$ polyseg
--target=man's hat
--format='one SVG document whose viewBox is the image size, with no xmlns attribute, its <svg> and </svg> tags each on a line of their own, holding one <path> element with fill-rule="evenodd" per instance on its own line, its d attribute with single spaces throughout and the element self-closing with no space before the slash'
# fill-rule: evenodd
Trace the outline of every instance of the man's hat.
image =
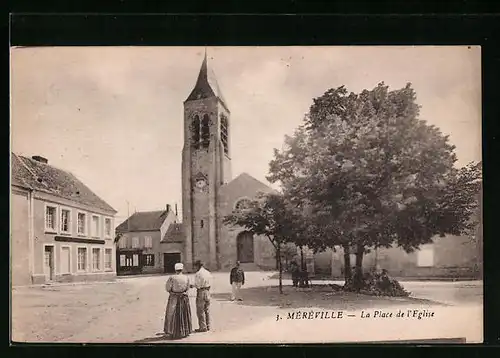
<svg viewBox="0 0 500 358">
<path fill-rule="evenodd" d="M 181 263 L 176 263 L 174 266 L 175 271 L 183 270 L 183 264 Z"/>
<path fill-rule="evenodd" d="M 196 260 L 194 264 L 196 266 L 202 267 L 203 265 L 201 261 L 200 260 Z"/>
</svg>

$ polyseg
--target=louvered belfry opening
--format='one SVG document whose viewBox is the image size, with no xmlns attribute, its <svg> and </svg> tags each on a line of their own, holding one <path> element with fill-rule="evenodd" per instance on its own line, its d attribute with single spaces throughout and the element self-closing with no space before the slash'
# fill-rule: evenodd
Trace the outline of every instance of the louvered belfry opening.
<svg viewBox="0 0 500 358">
<path fill-rule="evenodd" d="M 200 133 L 201 125 L 200 120 L 198 115 L 195 115 L 192 124 L 192 144 L 195 149 L 198 149 L 200 145 Z"/>
<path fill-rule="evenodd" d="M 228 139 L 228 122 L 227 117 L 223 114 L 221 114 L 221 139 L 223 146 L 224 153 L 227 155 L 229 154 Z"/>
<path fill-rule="evenodd" d="M 203 117 L 201 128 L 201 135 L 202 145 L 205 149 L 209 146 L 210 140 L 210 122 L 209 118 L 207 114 L 206 113 Z"/>
<path fill-rule="evenodd" d="M 204 148 L 208 148 L 210 141 L 210 122 L 209 118 L 207 114 L 205 114 L 202 121 L 200 121 L 199 116 L 195 114 L 192 124 L 192 144 L 195 149 L 199 149 L 201 145 Z"/>
</svg>

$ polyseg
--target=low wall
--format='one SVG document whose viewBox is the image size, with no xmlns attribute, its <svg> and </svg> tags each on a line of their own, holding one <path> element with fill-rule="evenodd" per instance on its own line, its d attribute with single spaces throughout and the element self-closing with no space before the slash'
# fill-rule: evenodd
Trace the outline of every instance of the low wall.
<svg viewBox="0 0 500 358">
<path fill-rule="evenodd" d="M 36 285 L 37 284 L 43 284 L 51 282 L 62 283 L 92 282 L 103 281 L 111 281 L 115 280 L 117 276 L 113 271 L 109 273 L 99 273 L 97 274 L 93 273 L 77 275 L 56 275 L 53 281 L 48 281 L 45 275 L 34 275 L 32 278 L 32 283 Z"/>
</svg>

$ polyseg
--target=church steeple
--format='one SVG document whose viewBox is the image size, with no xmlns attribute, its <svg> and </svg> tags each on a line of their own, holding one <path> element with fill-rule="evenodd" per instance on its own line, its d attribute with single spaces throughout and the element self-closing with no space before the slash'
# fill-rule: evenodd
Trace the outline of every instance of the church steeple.
<svg viewBox="0 0 500 358">
<path fill-rule="evenodd" d="M 195 86 L 185 102 L 207 98 L 216 97 L 220 100 L 227 109 L 227 104 L 218 85 L 215 75 L 212 69 L 208 66 L 207 53 L 205 48 L 204 57 Z"/>
</svg>

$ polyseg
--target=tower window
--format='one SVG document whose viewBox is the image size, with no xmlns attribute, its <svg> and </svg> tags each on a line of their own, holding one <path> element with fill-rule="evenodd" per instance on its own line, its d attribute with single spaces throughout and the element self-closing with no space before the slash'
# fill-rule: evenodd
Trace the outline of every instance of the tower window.
<svg viewBox="0 0 500 358">
<path fill-rule="evenodd" d="M 223 145 L 224 153 L 227 154 L 228 154 L 229 151 L 228 146 L 228 122 L 227 118 L 223 113 L 221 116 L 221 140 Z"/>
<path fill-rule="evenodd" d="M 202 220 L 201 219 L 200 224 L 201 228 L 205 227 L 204 226 L 204 221 Z"/>
<path fill-rule="evenodd" d="M 192 143 L 195 148 L 199 148 L 200 138 L 200 120 L 198 116 L 199 115 L 196 115 L 192 123 Z"/>
<path fill-rule="evenodd" d="M 209 118 L 207 114 L 205 114 L 202 121 L 201 136 L 203 148 L 204 146 L 205 148 L 209 146 L 210 137 L 209 122 Z"/>
</svg>

